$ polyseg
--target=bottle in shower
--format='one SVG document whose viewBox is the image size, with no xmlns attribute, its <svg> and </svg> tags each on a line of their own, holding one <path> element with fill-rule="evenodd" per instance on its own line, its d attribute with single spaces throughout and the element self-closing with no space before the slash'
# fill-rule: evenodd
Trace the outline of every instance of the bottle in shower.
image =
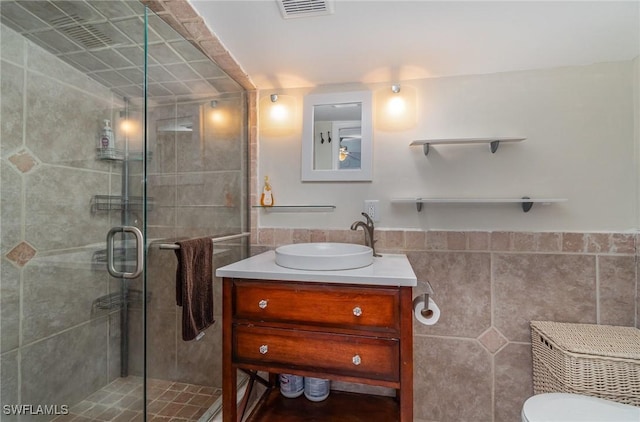
<svg viewBox="0 0 640 422">
<path fill-rule="evenodd" d="M 99 148 L 99 156 L 103 158 L 114 158 L 114 151 L 115 145 L 113 133 L 110 120 L 106 119 L 104 121 L 104 126 L 100 137 Z"/>
</svg>

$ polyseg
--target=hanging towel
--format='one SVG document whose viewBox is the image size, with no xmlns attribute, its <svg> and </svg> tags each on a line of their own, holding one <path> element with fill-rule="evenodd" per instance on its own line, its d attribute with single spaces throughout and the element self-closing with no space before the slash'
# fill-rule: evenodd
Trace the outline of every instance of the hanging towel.
<svg viewBox="0 0 640 422">
<path fill-rule="evenodd" d="M 181 247 L 175 251 L 178 261 L 176 276 L 176 299 L 177 305 L 182 307 L 182 337 L 184 341 L 192 340 L 202 331 L 214 323 L 213 300 L 213 272 L 212 268 L 213 248 L 213 243 L 210 237 L 175 242 Z"/>
</svg>

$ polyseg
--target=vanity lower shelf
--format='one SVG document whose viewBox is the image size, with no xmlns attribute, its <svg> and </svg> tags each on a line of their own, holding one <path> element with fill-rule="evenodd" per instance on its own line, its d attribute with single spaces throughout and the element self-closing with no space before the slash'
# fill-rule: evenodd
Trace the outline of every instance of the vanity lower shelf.
<svg viewBox="0 0 640 422">
<path fill-rule="evenodd" d="M 391 203 L 415 203 L 418 213 L 422 210 L 423 204 L 502 204 L 517 203 L 521 204 L 523 212 L 529 212 L 534 203 L 539 203 L 544 205 L 548 205 L 554 203 L 565 202 L 569 199 L 563 198 L 532 198 L 528 197 L 514 198 L 419 198 L 397 198 L 391 199 Z"/>
<path fill-rule="evenodd" d="M 264 395 L 248 418 L 245 422 L 288 422 L 319 421 L 337 421 L 346 420 L 354 422 L 394 422 L 399 421 L 399 405 L 395 398 L 336 391 L 332 391 L 326 400 L 319 402 L 313 402 L 306 399 L 304 395 L 294 399 L 283 397 L 277 388 L 274 388 Z"/>
</svg>

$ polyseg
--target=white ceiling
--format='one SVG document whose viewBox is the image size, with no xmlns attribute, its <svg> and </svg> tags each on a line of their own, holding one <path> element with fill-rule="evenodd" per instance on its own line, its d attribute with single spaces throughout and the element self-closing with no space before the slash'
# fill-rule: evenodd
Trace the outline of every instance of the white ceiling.
<svg viewBox="0 0 640 422">
<path fill-rule="evenodd" d="M 309 87 L 327 84 L 391 82 L 421 78 L 579 65 L 608 61 L 629 60 L 640 54 L 640 0 L 624 1 L 374 1 L 336 0 L 333 15 L 288 19 L 283 19 L 276 0 L 245 1 L 241 0 L 189 0 L 192 5 L 231 53 L 259 89 Z"/>
</svg>

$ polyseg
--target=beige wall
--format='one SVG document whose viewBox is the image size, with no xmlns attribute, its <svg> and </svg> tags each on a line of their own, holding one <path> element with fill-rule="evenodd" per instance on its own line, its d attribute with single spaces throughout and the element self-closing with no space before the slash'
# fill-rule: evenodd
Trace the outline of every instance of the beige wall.
<svg viewBox="0 0 640 422">
<path fill-rule="evenodd" d="M 375 93 L 387 85 L 347 85 L 319 87 L 315 89 L 280 90 L 279 94 L 294 96 L 299 114 L 291 121 L 295 133 L 287 136 L 270 136 L 260 131 L 258 170 L 259 182 L 265 174 L 269 176 L 277 203 L 284 205 L 328 203 L 338 207 L 331 213 L 259 213 L 259 227 L 325 228 L 338 229 L 347 227 L 359 216 L 365 199 L 379 199 L 382 219 L 376 225 L 386 228 L 442 230 L 583 231 L 626 231 L 636 229 L 636 174 L 633 82 L 637 76 L 632 61 L 572 67 L 402 81 L 402 85 L 417 89 L 417 120 L 416 127 L 401 131 L 379 130 L 380 122 L 374 121 L 373 181 L 368 183 L 335 183 L 301 182 L 300 156 L 303 137 L 300 113 L 305 95 L 310 92 L 340 92 L 366 89 Z M 515 204 L 487 205 L 426 205 L 423 212 L 417 213 L 414 205 L 392 203 L 390 199 L 399 197 L 516 198 L 522 197 L 567 198 L 568 202 L 544 206 L 535 205 L 531 212 L 524 215 Z M 491 136 L 519 136 L 528 138 L 523 142 L 503 145 L 492 155 L 487 145 L 433 146 L 427 158 L 420 147 L 408 147 L 415 139 L 486 137 Z"/>
</svg>

